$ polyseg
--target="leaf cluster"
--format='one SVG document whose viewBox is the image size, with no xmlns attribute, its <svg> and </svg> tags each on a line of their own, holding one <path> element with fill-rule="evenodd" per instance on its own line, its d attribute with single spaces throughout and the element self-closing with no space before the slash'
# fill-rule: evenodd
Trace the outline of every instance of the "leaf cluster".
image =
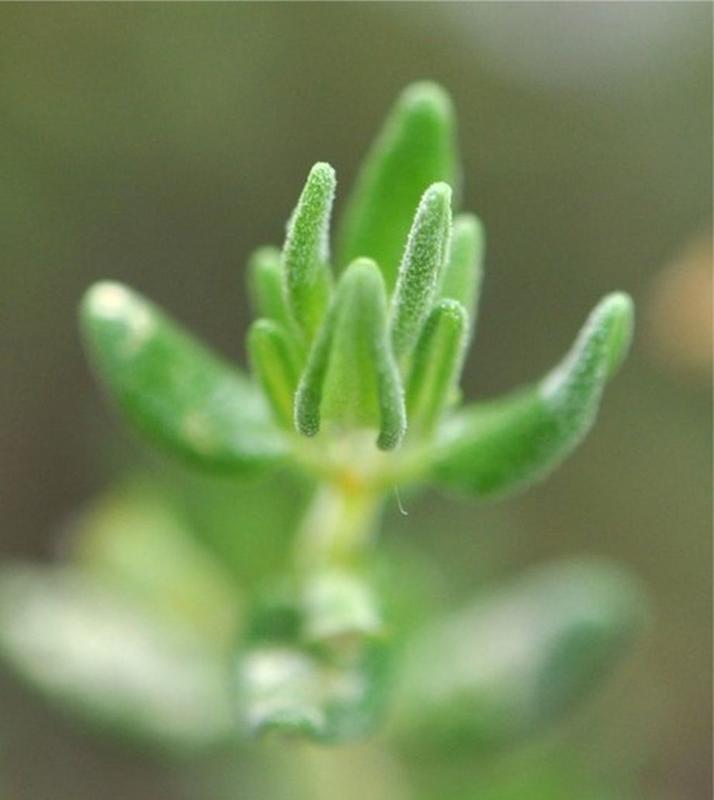
<svg viewBox="0 0 714 800">
<path fill-rule="evenodd" d="M 448 95 L 433 83 L 412 85 L 402 94 L 368 155 L 337 226 L 335 254 L 331 252 L 331 219 L 336 187 L 335 171 L 326 162 L 313 165 L 289 221 L 283 247 L 260 247 L 249 260 L 249 286 L 257 317 L 247 337 L 251 376 L 212 353 L 142 296 L 123 285 L 106 281 L 90 288 L 82 304 L 82 328 L 96 370 L 132 424 L 159 444 L 204 467 L 244 474 L 286 462 L 328 479 L 352 474 L 383 489 L 416 481 L 429 482 L 484 497 L 503 494 L 541 479 L 577 445 L 593 423 L 604 387 L 627 352 L 632 330 L 633 303 L 623 292 L 608 295 L 594 308 L 565 358 L 543 378 L 500 399 L 462 405 L 457 390 L 467 346 L 473 335 L 483 272 L 485 237 L 481 220 L 468 213 L 452 214 L 453 187 L 459 183 L 453 111 Z M 372 435 L 373 449 L 363 444 Z"/>
</svg>

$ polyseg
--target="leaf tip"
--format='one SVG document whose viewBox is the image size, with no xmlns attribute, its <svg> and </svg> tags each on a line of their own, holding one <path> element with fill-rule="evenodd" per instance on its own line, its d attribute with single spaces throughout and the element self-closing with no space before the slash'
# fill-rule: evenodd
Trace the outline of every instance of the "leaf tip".
<svg viewBox="0 0 714 800">
<path fill-rule="evenodd" d="M 100 281 L 87 289 L 80 303 L 80 323 L 83 331 L 93 345 L 111 331 L 116 343 L 123 342 L 133 345 L 130 349 L 138 348 L 152 332 L 155 326 L 155 319 L 151 305 L 128 287 L 117 281 Z"/>
<path fill-rule="evenodd" d="M 334 169 L 328 162 L 316 162 L 312 167 L 308 175 L 308 184 L 314 185 L 318 186 L 327 192 L 333 192 L 336 185 L 336 174 Z"/>
<path fill-rule="evenodd" d="M 131 291 L 121 283 L 107 280 L 94 283 L 85 291 L 80 304 L 80 312 L 83 317 L 88 318 L 106 317 L 110 318 L 115 317 L 133 303 L 133 299 Z"/>
<path fill-rule="evenodd" d="M 610 293 L 604 298 L 596 309 L 595 313 L 600 313 L 604 322 L 609 328 L 608 343 L 607 372 L 608 378 L 612 378 L 623 362 L 627 355 L 632 341 L 634 329 L 634 304 L 630 295 L 621 291 Z"/>
<path fill-rule="evenodd" d="M 429 80 L 421 80 L 411 84 L 404 89 L 399 100 L 399 104 L 402 109 L 413 114 L 427 114 L 445 119 L 451 119 L 454 114 L 453 104 L 449 93 L 437 82 Z"/>
<path fill-rule="evenodd" d="M 439 181 L 430 185 L 425 192 L 423 198 L 422 202 L 434 203 L 446 207 L 451 205 L 452 191 L 451 186 L 447 183 L 443 181 Z"/>
</svg>

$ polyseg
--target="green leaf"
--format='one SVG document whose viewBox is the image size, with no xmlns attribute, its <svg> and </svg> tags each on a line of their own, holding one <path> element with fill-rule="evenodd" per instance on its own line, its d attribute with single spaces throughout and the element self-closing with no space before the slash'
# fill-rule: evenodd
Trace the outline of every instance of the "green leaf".
<svg viewBox="0 0 714 800">
<path fill-rule="evenodd" d="M 402 657 L 403 676 L 396 703 L 397 734 L 419 746 L 432 744 L 469 748 L 510 744 L 562 715 L 602 685 L 631 645 L 647 618 L 645 598 L 637 582 L 615 565 L 583 561 L 534 568 L 522 578 L 478 598 L 473 604 L 419 633 Z"/>
<path fill-rule="evenodd" d="M 428 186 L 440 180 L 455 186 L 458 173 L 455 148 L 455 121 L 451 102 L 446 92 L 433 82 L 414 83 L 402 93 L 374 145 L 367 157 L 346 207 L 339 234 L 339 264 L 345 266 L 361 255 L 373 258 L 382 270 L 389 290 L 394 286 L 399 263 L 416 206 Z"/>
<path fill-rule="evenodd" d="M 14 670 L 15 674 L 51 701 L 104 731 L 108 728 L 128 740 L 136 739 L 165 749 L 183 751 L 217 745 L 235 737 L 235 730 L 230 711 L 229 678 L 221 653 L 208 647 L 205 638 L 196 637 L 189 629 L 171 625 L 136 606 L 131 596 L 110 590 L 102 580 L 69 568 L 53 569 L 21 565 L 5 566 L 0 571 L 0 658 Z"/>
<path fill-rule="evenodd" d="M 329 300 L 331 277 L 328 264 L 329 254 L 329 234 L 330 218 L 335 191 L 336 182 L 334 170 L 328 163 L 317 163 L 312 167 L 300 198 L 288 224 L 288 230 L 283 252 L 283 267 L 285 274 L 288 304 L 294 318 L 310 341 L 321 321 Z"/>
<path fill-rule="evenodd" d="M 98 497 L 75 519 L 69 531 L 68 559 L 103 586 L 116 588 L 131 595 L 132 601 L 168 622 L 190 628 L 197 636 L 208 641 L 210 646 L 224 646 L 233 640 L 240 613 L 239 598 L 230 574 L 196 539 L 165 491 L 147 476 L 137 475 Z"/>
<path fill-rule="evenodd" d="M 295 392 L 297 387 L 300 373 L 299 357 L 294 342 L 284 327 L 278 322 L 268 319 L 261 319 L 253 323 L 248 335 L 248 348 L 253 369 L 260 381 L 264 394 L 272 408 L 277 422 L 286 430 L 294 430 L 293 413 Z"/>
<path fill-rule="evenodd" d="M 95 368 L 130 421 L 143 433 L 169 450 L 201 466 L 232 471 L 254 470 L 273 462 L 283 454 L 284 443 L 273 425 L 262 395 L 246 377 L 211 353 L 140 295 L 118 283 L 101 282 L 89 289 L 82 302 L 81 322 L 85 340 Z"/>
<path fill-rule="evenodd" d="M 440 301 L 431 313 L 425 324 L 414 354 L 407 390 L 407 411 L 410 434 L 430 435 L 451 398 L 460 374 L 463 361 L 468 323 L 466 311 L 459 302 L 449 299 Z"/>
<path fill-rule="evenodd" d="M 402 367 L 409 357 L 418 337 L 425 319 L 430 310 L 441 271 L 448 252 L 451 223 L 451 189 L 447 184 L 437 183 L 428 188 L 420 201 L 408 238 L 397 281 L 392 304 L 391 337 L 395 356 Z"/>
<path fill-rule="evenodd" d="M 248 627 L 248 636 L 236 657 L 236 680 L 239 718 L 248 735 L 263 736 L 270 733 L 307 739 L 322 743 L 340 743 L 363 737 L 372 731 L 381 719 L 389 675 L 389 652 L 383 639 L 358 638 L 353 648 L 343 640 L 335 641 L 341 632 L 332 627 L 328 630 L 322 625 L 326 620 L 322 598 L 306 597 L 297 603 L 288 592 L 274 591 L 258 600 Z M 354 592 L 351 586 L 349 607 L 353 609 Z M 340 582 L 339 592 L 344 592 L 346 586 Z M 334 598 L 334 586 L 327 588 Z"/>
<path fill-rule="evenodd" d="M 382 449 L 391 449 L 399 443 L 406 428 L 403 394 L 400 380 L 388 341 L 386 293 L 382 277 L 376 265 L 368 259 L 358 259 L 345 272 L 339 282 L 332 307 L 309 356 L 307 365 L 297 394 L 296 415 L 298 430 L 308 436 L 316 435 L 323 423 L 339 431 L 374 428 L 379 430 L 377 444 Z"/>
<path fill-rule="evenodd" d="M 249 260 L 248 268 L 249 272 L 249 287 L 253 307 L 258 317 L 263 317 L 277 321 L 286 326 L 290 325 L 291 321 L 285 298 L 285 279 L 282 262 L 282 256 L 279 249 L 265 246 L 258 249 L 254 252 Z"/>
<path fill-rule="evenodd" d="M 631 299 L 623 293 L 613 293 L 605 298 L 592 312 L 570 351 L 560 364 L 537 384 L 503 399 L 470 407 L 448 419 L 442 426 L 432 453 L 432 477 L 441 484 L 483 497 L 501 494 L 541 478 L 561 462 L 585 436 L 593 423 L 605 384 L 616 366 L 624 357 L 631 337 L 633 310 Z"/>
<path fill-rule="evenodd" d="M 464 306 L 473 325 L 483 274 L 483 260 L 485 248 L 485 234 L 480 220 L 472 214 L 463 214 L 456 217 L 453 225 L 449 256 L 441 277 L 438 293 L 440 297 L 456 300 Z"/>
</svg>

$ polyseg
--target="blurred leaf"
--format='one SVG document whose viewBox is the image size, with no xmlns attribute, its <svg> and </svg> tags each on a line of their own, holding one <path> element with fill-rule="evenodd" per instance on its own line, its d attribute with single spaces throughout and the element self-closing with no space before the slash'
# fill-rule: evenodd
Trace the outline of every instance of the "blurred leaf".
<svg viewBox="0 0 714 800">
<path fill-rule="evenodd" d="M 433 451 L 433 478 L 443 485 L 463 490 L 480 497 L 498 495 L 542 478 L 568 455 L 587 433 L 594 421 L 604 386 L 626 354 L 631 337 L 633 312 L 631 299 L 626 294 L 614 293 L 603 299 L 590 315 L 570 351 L 558 366 L 537 384 L 503 399 L 468 407 L 444 422 Z"/>
<path fill-rule="evenodd" d="M 279 492 L 275 480 L 236 481 L 227 479 L 216 480 L 214 476 L 186 470 L 168 462 L 162 465 L 162 489 L 196 541 L 208 551 L 233 578 L 233 582 L 247 595 L 271 577 L 284 572 L 288 567 L 293 552 L 292 541 L 297 524 L 313 488 L 312 483 L 296 471 L 282 470 L 277 477 Z"/>
<path fill-rule="evenodd" d="M 140 739 L 168 749 L 185 750 L 209 746 L 234 737 L 228 674 L 222 657 L 187 628 L 167 625 L 133 605 L 130 596 L 109 590 L 97 579 L 70 568 L 44 568 L 20 565 L 3 567 L 0 573 L 0 656 L 22 679 L 60 706 L 78 714 L 100 728 L 106 728 L 129 739 Z"/>
<path fill-rule="evenodd" d="M 95 367 L 127 416 L 141 431 L 170 450 L 201 466 L 234 471 L 252 471 L 272 463 L 283 454 L 283 445 L 270 420 L 270 416 L 259 390 L 235 368 L 224 363 L 161 313 L 154 305 L 120 284 L 105 282 L 90 287 L 84 298 L 81 311 L 82 327 Z"/>
<path fill-rule="evenodd" d="M 455 219 L 453 225 L 448 259 L 439 282 L 438 295 L 443 298 L 448 298 L 459 301 L 465 308 L 472 326 L 474 324 L 483 276 L 483 263 L 485 247 L 485 233 L 481 221 L 473 214 L 460 214 Z"/>
<path fill-rule="evenodd" d="M 422 632 L 407 649 L 402 660 L 403 674 L 396 716 L 398 733 L 408 741 L 419 744 L 439 743 L 449 746 L 484 747 L 511 743 L 557 717 L 600 686 L 629 647 L 646 617 L 646 605 L 639 586 L 618 567 L 600 563 L 572 562 L 537 569 L 507 586 L 476 600 L 472 605 Z"/>
<path fill-rule="evenodd" d="M 529 748 L 522 748 L 502 758 L 479 763 L 478 770 L 459 771 L 443 764 L 434 771 L 435 791 L 420 793 L 419 797 L 447 800 L 554 800 L 621 800 L 634 797 L 627 790 L 628 778 L 620 771 L 599 763 L 593 764 L 589 758 L 586 762 L 576 748 L 565 743 L 554 746 L 550 743 L 545 746 L 535 745 Z M 453 780 L 454 788 L 446 787 Z"/>
<path fill-rule="evenodd" d="M 252 369 L 260 381 L 265 396 L 272 409 L 275 420 L 283 428 L 294 432 L 294 397 L 300 374 L 300 364 L 298 350 L 287 329 L 280 323 L 272 319 L 263 319 L 255 320 L 250 329 L 247 341 Z"/>
<path fill-rule="evenodd" d="M 458 181 L 455 147 L 455 123 L 451 102 L 446 92 L 436 84 L 423 82 L 413 84 L 402 93 L 364 163 L 346 207 L 339 232 L 339 264 L 344 267 L 358 257 L 370 257 L 376 261 L 383 273 L 389 291 L 394 287 L 399 263 L 419 200 L 429 185 L 441 181 L 454 185 Z"/>
<path fill-rule="evenodd" d="M 340 743 L 363 737 L 372 731 L 381 720 L 389 674 L 388 649 L 383 638 L 371 638 L 375 622 L 360 613 L 359 621 L 367 623 L 368 630 L 337 630 L 333 623 L 344 624 L 343 608 L 329 609 L 324 606 L 325 592 L 316 598 L 313 591 L 297 603 L 287 587 L 262 596 L 257 603 L 244 645 L 237 655 L 236 670 L 240 716 L 247 731 L 254 736 L 276 733 L 303 738 L 326 744 Z M 352 584 L 348 593 L 348 612 L 355 611 L 355 592 Z M 335 585 L 333 581 L 326 589 L 334 601 Z M 364 597 L 360 595 L 357 611 L 362 612 Z M 343 580 L 337 588 L 345 600 Z"/>
<path fill-rule="evenodd" d="M 237 666 L 240 712 L 248 731 L 256 737 L 271 733 L 304 738 L 325 744 L 336 744 L 360 738 L 371 732 L 381 719 L 385 678 L 385 655 L 380 648 L 372 647 L 361 659 L 348 663 L 332 663 L 305 648 L 278 642 L 265 642 L 240 653 Z"/>
<path fill-rule="evenodd" d="M 291 325 L 291 321 L 285 297 L 285 278 L 280 250 L 273 247 L 266 246 L 257 249 L 250 257 L 248 268 L 248 286 L 255 316 L 271 319 L 287 327 Z"/>
<path fill-rule="evenodd" d="M 146 476 L 138 476 L 103 495 L 81 514 L 72 528 L 70 560 L 106 586 L 114 585 L 130 595 L 133 601 L 173 623 L 190 625 L 196 635 L 207 640 L 209 646 L 224 646 L 233 639 L 238 623 L 240 603 L 236 587 L 219 563 L 197 542 L 161 487 Z"/>
</svg>

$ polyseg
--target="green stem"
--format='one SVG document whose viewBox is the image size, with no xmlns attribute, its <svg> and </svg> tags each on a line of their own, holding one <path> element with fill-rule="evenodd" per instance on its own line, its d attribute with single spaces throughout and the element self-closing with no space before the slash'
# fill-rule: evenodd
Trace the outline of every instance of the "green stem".
<svg viewBox="0 0 714 800">
<path fill-rule="evenodd" d="M 301 571 L 313 572 L 332 567 L 349 568 L 359 564 L 376 531 L 378 517 L 382 502 L 382 494 L 358 482 L 345 479 L 319 485 L 304 518 L 297 537 L 296 562 Z"/>
</svg>

